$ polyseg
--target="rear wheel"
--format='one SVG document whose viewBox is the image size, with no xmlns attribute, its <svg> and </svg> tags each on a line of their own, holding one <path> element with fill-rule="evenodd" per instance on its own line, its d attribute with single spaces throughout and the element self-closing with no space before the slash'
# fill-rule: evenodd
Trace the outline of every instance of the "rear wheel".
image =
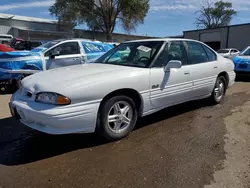
<svg viewBox="0 0 250 188">
<path fill-rule="evenodd" d="M 99 118 L 97 127 L 97 131 L 106 138 L 110 140 L 117 140 L 122 138 L 128 135 L 133 129 L 136 123 L 138 114 L 137 111 L 134 101 L 130 98 L 126 96 L 116 96 L 109 99 L 100 107 Z"/>
<path fill-rule="evenodd" d="M 223 102 L 225 95 L 227 87 L 226 80 L 224 77 L 225 76 L 219 76 L 216 81 L 214 89 L 212 93 L 211 98 L 212 103 L 217 104 L 218 104 L 222 102 Z"/>
</svg>

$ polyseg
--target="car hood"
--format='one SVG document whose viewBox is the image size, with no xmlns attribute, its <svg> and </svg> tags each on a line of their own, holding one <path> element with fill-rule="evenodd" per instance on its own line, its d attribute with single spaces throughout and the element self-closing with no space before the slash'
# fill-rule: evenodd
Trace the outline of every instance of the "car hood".
<svg viewBox="0 0 250 188">
<path fill-rule="evenodd" d="M 137 71 L 143 68 L 138 68 L 121 66 L 117 65 L 101 64 L 91 63 L 93 64 L 86 64 L 64 67 L 42 72 L 26 77 L 22 82 L 22 87 L 26 88 L 35 93 L 43 91 L 60 92 L 66 89 L 71 89 L 76 88 L 83 87 L 89 84 L 93 84 L 97 82 L 101 82 L 125 77 L 133 74 L 133 72 Z"/>
</svg>

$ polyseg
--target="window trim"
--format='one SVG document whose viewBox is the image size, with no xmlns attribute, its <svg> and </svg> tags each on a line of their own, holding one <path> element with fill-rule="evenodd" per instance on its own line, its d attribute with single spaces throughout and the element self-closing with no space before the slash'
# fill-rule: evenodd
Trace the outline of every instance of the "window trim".
<svg viewBox="0 0 250 188">
<path fill-rule="evenodd" d="M 183 44 L 185 53 L 186 55 L 186 64 L 184 65 L 182 63 L 182 66 L 184 66 L 190 65 L 187 51 L 187 48 L 183 40 L 168 40 L 170 41 L 165 41 L 165 42 L 162 46 L 158 53 L 155 57 L 155 59 L 154 59 L 149 67 L 150 68 L 162 68 L 168 64 L 169 63 L 165 63 L 167 64 L 161 67 L 155 66 L 154 67 L 155 63 L 160 55 L 164 50 L 166 46 L 174 42 L 179 42 Z M 167 49 L 167 54 L 169 50 L 170 49 Z"/>
<path fill-rule="evenodd" d="M 45 56 L 45 54 L 57 47 L 66 43 L 77 43 L 78 45 L 79 53 L 75 54 L 61 55 L 58 56 L 63 57 L 75 55 L 80 55 L 81 53 L 81 47 L 78 41 L 65 41 L 60 43 L 59 43 L 56 45 L 51 47 L 51 48 L 44 52 L 44 56 L 46 57 L 50 57 L 49 56 Z"/>
<path fill-rule="evenodd" d="M 216 54 L 209 48 L 208 47 L 208 46 L 203 45 L 205 44 L 199 43 L 203 46 L 202 47 L 207 55 L 207 56 L 209 60 L 209 56 L 206 50 L 205 49 L 206 46 L 214 55 L 215 56 L 215 60 L 210 61 L 210 59 L 208 62 L 218 61 L 216 60 L 218 59 Z M 207 62 L 206 61 L 206 63 L 207 63 Z"/>
<path fill-rule="evenodd" d="M 207 53 L 203 46 L 206 45 L 197 41 L 187 41 L 189 40 L 183 42 L 186 43 L 188 55 L 189 65 L 194 65 L 207 63 L 212 62 L 214 62 L 212 61 L 210 61 Z M 199 44 L 204 51 L 207 57 L 207 58 L 209 61 L 198 63 L 195 64 L 191 63 L 189 52 L 188 42 L 191 42 Z M 216 60 L 213 61 L 216 61 L 217 61 L 218 58 L 216 53 L 214 53 L 214 51 L 209 48 L 211 47 L 205 46 L 207 47 L 215 54 L 216 58 Z"/>
</svg>

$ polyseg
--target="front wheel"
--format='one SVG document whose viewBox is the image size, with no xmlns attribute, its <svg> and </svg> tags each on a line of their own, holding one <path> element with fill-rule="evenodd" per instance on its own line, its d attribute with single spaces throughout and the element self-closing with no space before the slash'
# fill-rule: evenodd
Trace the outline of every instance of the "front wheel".
<svg viewBox="0 0 250 188">
<path fill-rule="evenodd" d="M 212 93 L 211 98 L 212 103 L 217 104 L 218 104 L 222 102 L 223 102 L 225 95 L 227 87 L 226 85 L 226 81 L 224 77 L 225 76 L 219 76 L 216 81 L 214 89 Z"/>
<path fill-rule="evenodd" d="M 138 114 L 137 111 L 134 101 L 130 98 L 126 96 L 114 96 L 106 101 L 100 108 L 99 117 L 97 127 L 97 131 L 106 138 L 110 140 L 117 140 L 127 136 L 133 129 L 136 123 Z"/>
</svg>

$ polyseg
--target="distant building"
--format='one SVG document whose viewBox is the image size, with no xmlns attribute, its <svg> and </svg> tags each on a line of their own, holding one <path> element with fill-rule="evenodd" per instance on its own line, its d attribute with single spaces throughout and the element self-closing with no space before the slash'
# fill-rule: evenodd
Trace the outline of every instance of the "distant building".
<svg viewBox="0 0 250 188">
<path fill-rule="evenodd" d="M 246 23 L 248 24 L 243 24 L 227 26 L 214 29 L 193 30 L 189 31 L 184 31 L 184 38 L 193 39 L 201 41 L 207 44 L 214 49 L 217 50 L 221 48 L 236 48 L 240 50 L 241 50 L 250 45 L 250 23 Z"/>
<path fill-rule="evenodd" d="M 93 39 L 102 41 L 106 41 L 106 37 L 105 33 L 101 32 L 95 32 L 86 30 L 76 29 L 69 31 L 67 25 L 59 25 L 57 21 L 48 19 L 37 18 L 22 16 L 7 14 L 0 14 L 0 34 L 9 34 L 14 37 L 18 37 L 22 38 L 26 40 L 35 40 L 42 41 L 58 39 L 65 38 L 69 39 L 70 38 L 82 38 L 89 39 L 93 40 Z M 114 42 L 121 42 L 129 40 L 133 40 L 147 38 L 151 38 L 153 37 L 122 34 L 113 33 L 113 38 Z"/>
<path fill-rule="evenodd" d="M 53 20 L 37 18 L 22 16 L 13 15 L 7 14 L 0 14 L 0 34 L 8 34 L 28 40 L 30 39 L 35 40 L 47 40 L 65 38 L 69 38 L 73 36 L 73 32 L 67 32 L 65 31 L 67 27 L 62 26 L 57 24 L 57 21 Z"/>
<path fill-rule="evenodd" d="M 165 38 L 183 38 L 185 36 L 181 35 L 177 35 L 173 36 L 168 36 Z"/>
<path fill-rule="evenodd" d="M 102 32 L 94 31 L 84 30 L 78 29 L 74 29 L 74 37 L 78 38 L 82 38 L 94 40 L 101 41 L 106 41 L 106 34 Z M 125 34 L 113 33 L 113 38 L 112 36 L 113 42 L 122 42 L 132 40 L 136 40 L 143 39 L 152 38 L 154 37 L 145 36 L 133 35 Z"/>
</svg>

